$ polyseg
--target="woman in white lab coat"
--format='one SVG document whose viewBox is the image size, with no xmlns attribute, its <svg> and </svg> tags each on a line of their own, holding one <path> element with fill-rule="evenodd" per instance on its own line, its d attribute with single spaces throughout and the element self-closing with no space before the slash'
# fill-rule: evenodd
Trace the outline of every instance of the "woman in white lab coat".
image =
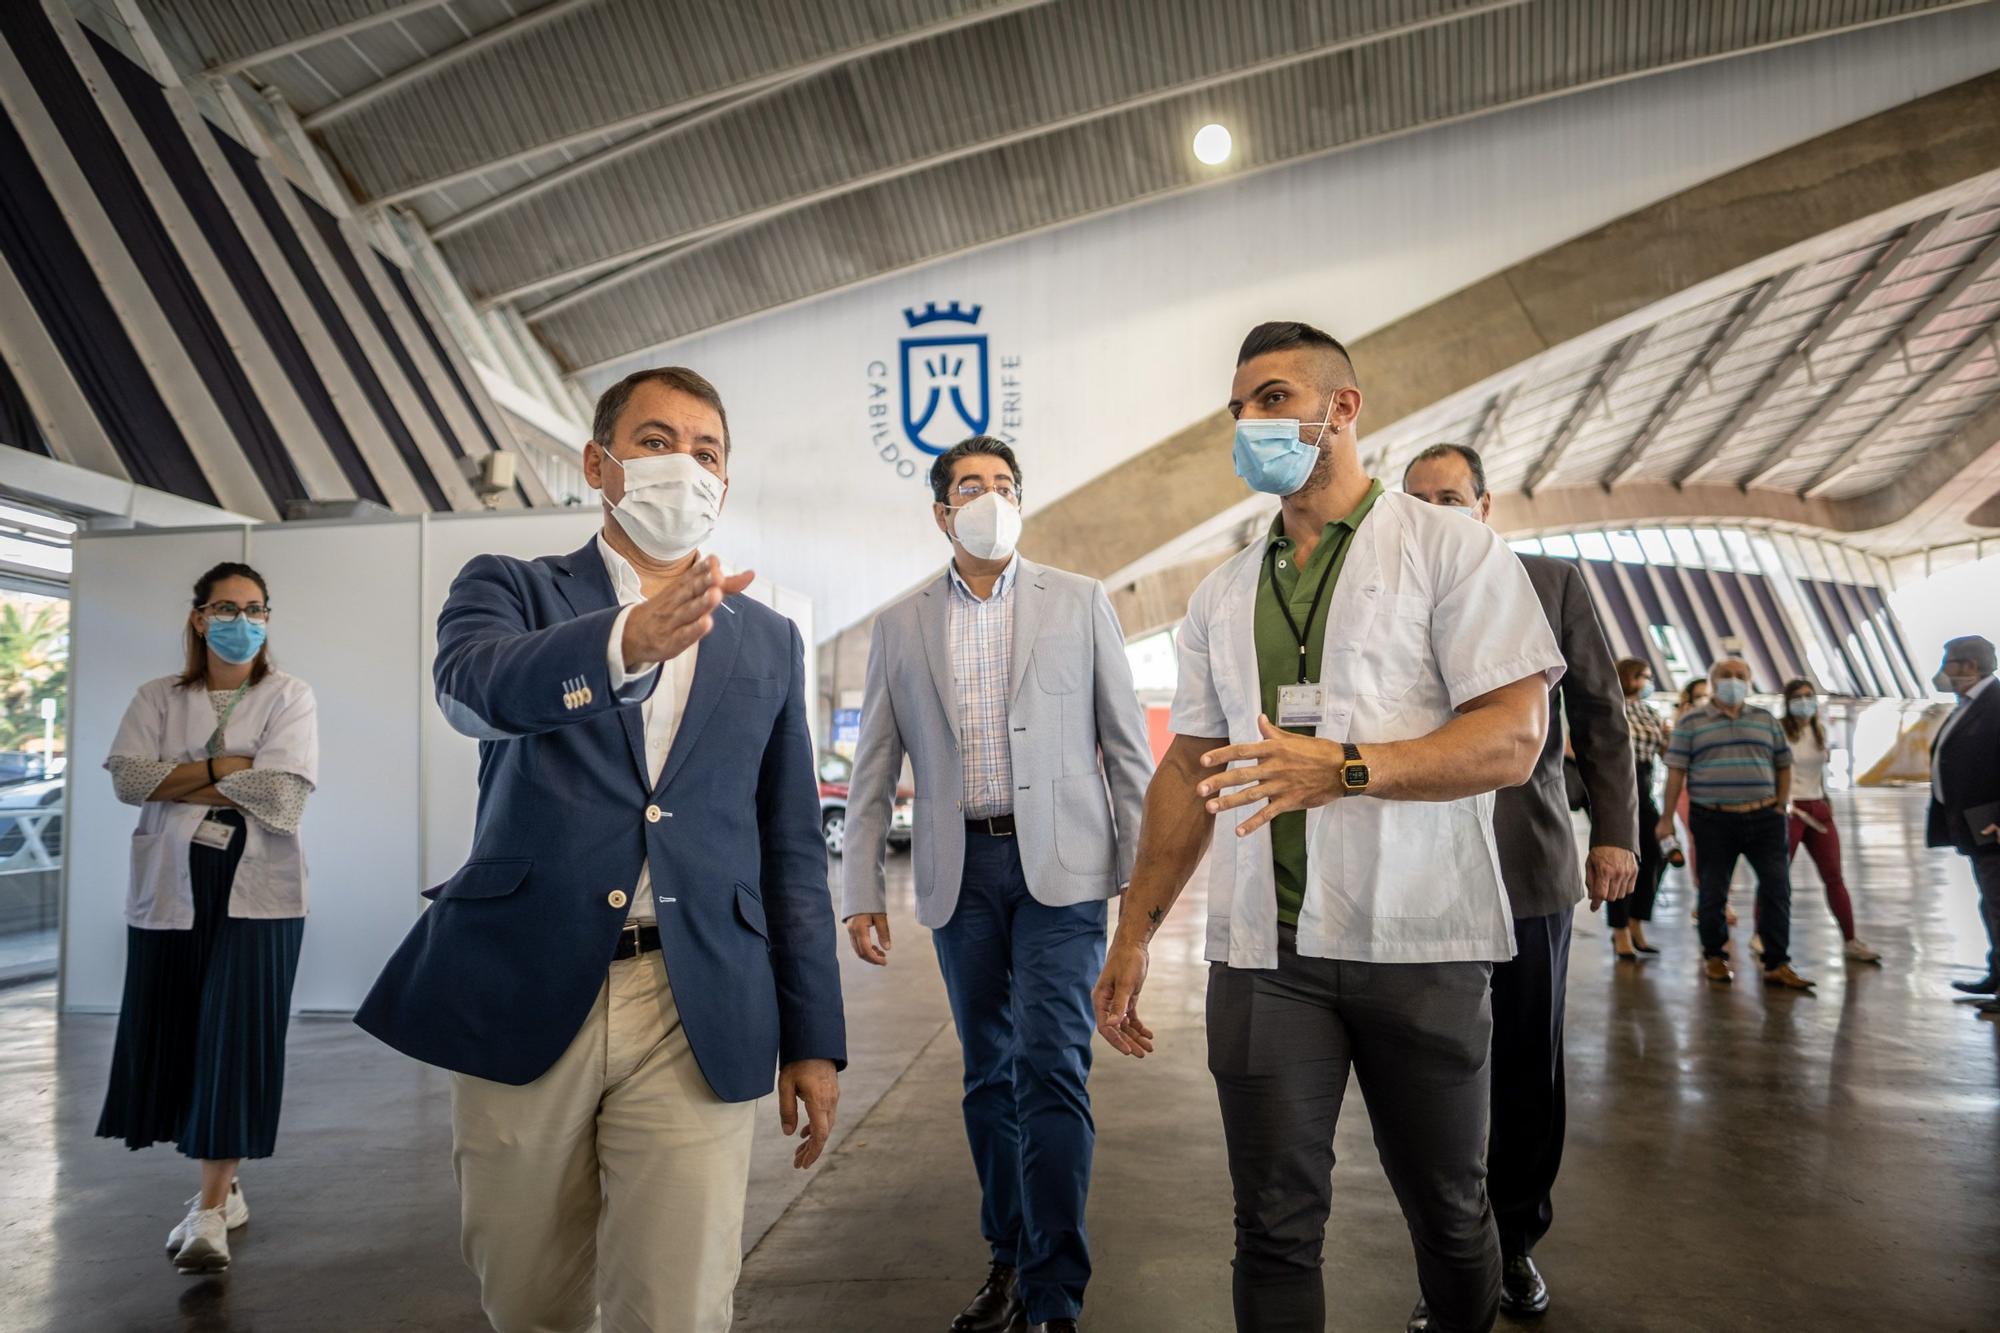
<svg viewBox="0 0 2000 1333">
<path fill-rule="evenodd" d="M 123 718 L 107 762 L 119 798 L 142 811 L 132 842 L 126 976 L 107 1096 L 97 1133 L 137 1148 L 168 1141 L 201 1163 L 201 1187 L 167 1240 L 167 1253 L 182 1272 L 215 1272 L 229 1265 L 228 1232 L 249 1217 L 236 1171 L 240 1160 L 272 1155 L 280 1110 L 287 1025 L 305 915 L 305 871 L 297 829 L 318 770 L 315 696 L 305 683 L 274 669 L 265 643 L 271 603 L 263 577 L 244 564 L 225 563 L 200 577 L 186 625 L 184 669 L 141 686 Z"/>
</svg>

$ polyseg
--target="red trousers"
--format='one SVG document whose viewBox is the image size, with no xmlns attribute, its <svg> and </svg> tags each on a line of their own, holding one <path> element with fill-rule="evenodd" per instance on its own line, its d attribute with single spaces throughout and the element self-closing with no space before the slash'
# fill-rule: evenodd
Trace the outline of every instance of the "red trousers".
<svg viewBox="0 0 2000 1333">
<path fill-rule="evenodd" d="M 1789 827 L 1788 856 L 1795 855 L 1802 840 L 1824 883 L 1827 903 L 1840 928 L 1844 940 L 1853 940 L 1856 934 L 1850 897 L 1842 874 L 1838 831 L 1829 802 L 1821 800 L 1794 800 L 1792 804 L 1794 812 L 1788 821 Z M 1800 811 L 1822 827 L 1823 831 L 1808 826 L 1800 816 Z"/>
</svg>

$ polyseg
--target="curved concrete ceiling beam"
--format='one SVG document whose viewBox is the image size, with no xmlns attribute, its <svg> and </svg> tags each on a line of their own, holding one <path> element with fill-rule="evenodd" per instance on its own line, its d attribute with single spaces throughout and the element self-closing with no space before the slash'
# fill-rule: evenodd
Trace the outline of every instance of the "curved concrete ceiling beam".
<svg viewBox="0 0 2000 1333">
<path fill-rule="evenodd" d="M 1884 216 L 1904 209 L 1904 224 L 1936 205 L 1931 197 L 2000 167 L 2000 72 L 1961 83 L 1797 145 L 1648 206 L 1505 270 L 1349 343 L 1365 392 L 1363 435 L 1382 428 L 1566 344 L 1614 341 L 1635 331 L 1634 316 L 1658 319 L 1662 304 L 1685 308 L 1782 271 L 1796 260 L 1786 253 L 1849 228 L 1885 225 Z M 1219 410 L 1031 515 L 1022 544 L 1048 563 L 1106 579 L 1159 562 L 1159 552 L 1239 505 L 1246 495 L 1229 462 L 1230 417 Z M 1680 489 L 1672 511 L 1727 513 L 1748 505 L 1766 511 L 1783 501 L 1726 487 Z M 1819 524 L 1814 515 L 1851 513 L 1790 495 L 1797 522 Z M 1902 515 L 1885 516 L 1823 525 L 1846 531 L 1885 526 Z M 1145 507 L 1124 502 L 1135 492 L 1150 496 Z M 1538 497 L 1552 507 L 1568 487 Z M 1627 487 L 1599 495 L 1615 506 Z M 1697 496 L 1711 499 L 1712 509 L 1691 510 Z"/>
</svg>

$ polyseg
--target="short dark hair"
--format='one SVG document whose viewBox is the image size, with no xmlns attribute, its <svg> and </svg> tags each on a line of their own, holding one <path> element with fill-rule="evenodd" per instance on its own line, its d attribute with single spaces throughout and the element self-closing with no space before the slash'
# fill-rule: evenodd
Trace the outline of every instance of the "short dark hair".
<svg viewBox="0 0 2000 1333">
<path fill-rule="evenodd" d="M 1470 446 L 1451 442 L 1441 442 L 1428 447 L 1411 459 L 1404 472 L 1405 488 L 1410 470 L 1420 463 L 1435 461 L 1453 455 L 1458 456 L 1468 466 L 1475 488 L 1474 499 L 1488 494 L 1483 462 L 1477 450 Z"/>
<path fill-rule="evenodd" d="M 952 447 L 936 458 L 931 468 L 930 479 L 934 500 L 940 504 L 949 504 L 948 496 L 957 463 L 969 457 L 988 456 L 996 458 L 1007 466 L 1013 476 L 1017 492 L 1024 486 L 1022 473 L 1014 453 L 1008 444 L 994 437 L 981 435 L 971 437 Z"/>
<path fill-rule="evenodd" d="M 1943 656 L 1945 660 L 1962 660 L 1987 675 L 1996 671 L 1996 647 L 1991 641 L 1980 635 L 1970 635 L 1951 639 L 1945 642 Z"/>
<path fill-rule="evenodd" d="M 714 408 L 721 420 L 725 455 L 730 451 L 730 437 L 726 411 L 719 394 L 711 382 L 698 373 L 685 367 L 669 366 L 648 368 L 633 372 L 609 387 L 599 396 L 594 411 L 591 438 L 608 451 L 617 425 L 635 390 L 642 384 L 654 383 L 683 392 Z"/>
<path fill-rule="evenodd" d="M 1236 364 L 1240 366 L 1257 357 L 1270 353 L 1305 347 L 1315 348 L 1331 354 L 1335 369 L 1330 387 L 1357 386 L 1353 363 L 1345 346 L 1323 330 L 1300 321 L 1270 321 L 1255 326 L 1245 337 L 1240 347 Z"/>
</svg>

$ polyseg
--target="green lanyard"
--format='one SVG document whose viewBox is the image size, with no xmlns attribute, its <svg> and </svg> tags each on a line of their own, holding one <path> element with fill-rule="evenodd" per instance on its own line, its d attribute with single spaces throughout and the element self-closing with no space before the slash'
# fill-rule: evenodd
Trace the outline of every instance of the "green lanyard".
<svg viewBox="0 0 2000 1333">
<path fill-rule="evenodd" d="M 218 717 L 218 722 L 214 732 L 207 742 L 206 751 L 209 758 L 220 757 L 224 746 L 224 733 L 229 720 L 239 702 L 250 687 L 250 682 L 247 680 L 234 691 Z"/>
<path fill-rule="evenodd" d="M 1278 586 L 1276 578 L 1277 549 L 1275 544 L 1267 554 L 1266 567 L 1267 581 L 1282 616 L 1298 647 L 1298 684 L 1308 684 L 1308 649 L 1311 628 L 1334 570 L 1346 545 L 1353 533 L 1353 529 L 1342 525 L 1332 540 L 1335 544 L 1326 563 L 1309 608 L 1305 625 L 1302 629 L 1293 618 L 1286 596 Z"/>
</svg>

